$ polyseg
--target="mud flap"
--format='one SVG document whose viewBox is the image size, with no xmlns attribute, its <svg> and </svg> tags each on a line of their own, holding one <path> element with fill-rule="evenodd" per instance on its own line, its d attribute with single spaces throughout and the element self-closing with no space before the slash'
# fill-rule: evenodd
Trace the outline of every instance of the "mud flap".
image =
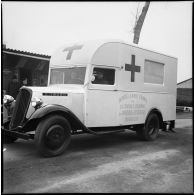
<svg viewBox="0 0 195 195">
<path fill-rule="evenodd" d="M 173 120 L 174 121 L 170 121 L 163 123 L 163 129 L 161 129 L 165 132 L 170 133 L 176 133 L 176 131 L 172 129 L 176 128 L 175 127 L 175 121 Z"/>
</svg>

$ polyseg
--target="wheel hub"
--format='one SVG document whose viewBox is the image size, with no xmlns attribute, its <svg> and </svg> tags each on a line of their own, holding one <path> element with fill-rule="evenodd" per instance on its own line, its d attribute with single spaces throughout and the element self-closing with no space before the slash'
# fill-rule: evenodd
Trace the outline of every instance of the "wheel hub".
<svg viewBox="0 0 195 195">
<path fill-rule="evenodd" d="M 65 132 L 62 126 L 58 125 L 53 125 L 53 126 L 49 128 L 46 134 L 46 140 L 45 144 L 46 144 L 48 148 L 53 149 L 57 149 L 61 147 L 65 141 Z"/>
</svg>

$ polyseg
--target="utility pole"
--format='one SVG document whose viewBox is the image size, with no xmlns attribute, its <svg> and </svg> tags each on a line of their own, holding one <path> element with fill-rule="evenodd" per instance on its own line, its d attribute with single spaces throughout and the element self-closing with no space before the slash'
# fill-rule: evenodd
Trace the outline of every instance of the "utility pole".
<svg viewBox="0 0 195 195">
<path fill-rule="evenodd" d="M 143 27 L 144 20 L 148 10 L 150 3 L 151 2 L 146 2 L 142 10 L 142 12 L 137 20 L 137 17 L 136 20 L 134 28 L 134 38 L 133 43 L 138 44 L 141 31 L 142 25 Z"/>
</svg>

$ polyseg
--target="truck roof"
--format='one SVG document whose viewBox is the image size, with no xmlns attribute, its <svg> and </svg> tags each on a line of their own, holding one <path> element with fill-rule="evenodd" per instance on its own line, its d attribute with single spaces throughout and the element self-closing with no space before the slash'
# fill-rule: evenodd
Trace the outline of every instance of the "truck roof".
<svg viewBox="0 0 195 195">
<path fill-rule="evenodd" d="M 172 56 L 155 51 L 140 47 L 132 43 L 129 43 L 119 39 L 97 39 L 99 40 L 83 41 L 65 45 L 56 50 L 52 56 L 51 55 L 50 63 L 50 67 L 54 66 L 75 65 L 85 65 L 89 64 L 93 62 L 93 58 L 97 52 L 98 50 L 100 53 L 100 48 L 106 44 L 115 44 L 115 50 L 119 51 L 120 49 L 120 45 L 122 44 L 143 50 L 158 54 L 159 55 L 167 56 L 168 57 L 177 59 L 178 58 Z"/>
</svg>

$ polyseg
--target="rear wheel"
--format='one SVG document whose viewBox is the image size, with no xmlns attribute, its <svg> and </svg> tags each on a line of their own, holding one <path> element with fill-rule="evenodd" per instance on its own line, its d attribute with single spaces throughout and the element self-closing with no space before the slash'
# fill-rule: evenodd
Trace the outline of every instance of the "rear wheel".
<svg viewBox="0 0 195 195">
<path fill-rule="evenodd" d="M 35 143 L 39 152 L 44 156 L 49 157 L 56 156 L 62 154 L 68 146 L 70 142 L 71 132 L 70 133 L 71 129 L 69 122 L 63 117 L 59 115 L 53 115 L 47 117 L 40 122 L 36 130 L 35 135 Z"/>
<path fill-rule="evenodd" d="M 144 126 L 143 127 L 136 130 L 136 132 L 139 138 L 143 139 L 141 140 L 151 141 L 156 139 L 158 135 L 159 131 L 159 125 L 160 127 L 158 115 L 155 113 L 153 113 L 149 115 Z"/>
</svg>

